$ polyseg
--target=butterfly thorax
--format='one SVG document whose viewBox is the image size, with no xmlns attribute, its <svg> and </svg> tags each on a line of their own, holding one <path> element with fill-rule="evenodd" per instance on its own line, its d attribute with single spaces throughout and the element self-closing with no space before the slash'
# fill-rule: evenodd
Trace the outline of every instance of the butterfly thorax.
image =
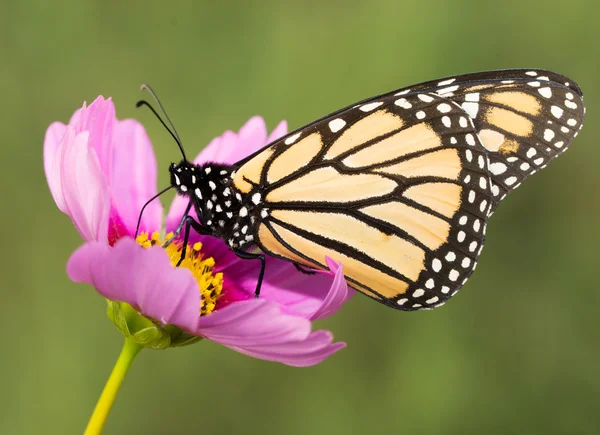
<svg viewBox="0 0 600 435">
<path fill-rule="evenodd" d="M 198 165 L 183 160 L 178 164 L 172 163 L 169 169 L 171 176 L 171 185 L 176 188 L 179 194 L 190 199 L 201 223 L 210 231 L 212 236 L 223 238 L 231 248 L 242 248 L 246 249 L 253 244 L 256 222 L 256 214 L 260 213 L 252 199 L 252 195 L 242 193 L 232 183 L 235 172 L 231 166 L 213 163 Z"/>
</svg>

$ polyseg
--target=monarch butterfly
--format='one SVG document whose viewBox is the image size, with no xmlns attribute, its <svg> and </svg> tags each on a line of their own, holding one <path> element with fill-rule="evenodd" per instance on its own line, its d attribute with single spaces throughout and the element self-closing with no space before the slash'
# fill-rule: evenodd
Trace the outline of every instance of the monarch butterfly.
<svg viewBox="0 0 600 435">
<path fill-rule="evenodd" d="M 259 294 L 265 267 L 265 254 L 293 262 L 301 272 L 325 268 L 326 255 L 343 264 L 344 275 L 351 286 L 385 305 L 408 311 L 440 307 L 463 286 L 475 268 L 483 246 L 488 219 L 503 198 L 565 150 L 582 126 L 585 112 L 580 87 L 565 77 L 551 71 L 519 69 L 473 73 L 430 81 L 370 98 L 335 112 L 290 133 L 231 166 L 213 163 L 195 165 L 187 159 L 178 135 L 155 94 L 149 89 L 173 131 L 145 100 L 137 104 L 149 106 L 178 143 L 184 159 L 170 166 L 171 185 L 160 193 L 172 188 L 190 200 L 175 235 L 185 227 L 183 250 L 185 251 L 191 226 L 198 233 L 222 238 L 239 257 L 262 261 L 255 296 Z M 193 206 L 199 221 L 188 215 Z"/>
</svg>

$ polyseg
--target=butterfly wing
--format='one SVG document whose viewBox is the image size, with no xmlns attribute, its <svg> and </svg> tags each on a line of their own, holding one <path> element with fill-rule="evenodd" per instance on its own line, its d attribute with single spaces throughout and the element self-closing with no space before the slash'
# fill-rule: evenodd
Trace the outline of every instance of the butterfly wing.
<svg viewBox="0 0 600 435">
<path fill-rule="evenodd" d="M 535 76 L 547 86 L 534 86 L 527 70 L 515 70 L 466 75 L 430 82 L 369 99 L 323 118 L 282 138 L 239 163 L 234 179 L 235 188 L 245 193 L 260 185 L 263 209 L 254 239 L 264 252 L 315 268 L 325 268 L 325 255 L 343 263 L 345 276 L 352 286 L 385 304 L 405 311 L 440 306 L 463 285 L 474 269 L 482 249 L 487 219 L 501 198 L 525 178 L 565 149 L 576 133 L 575 128 L 565 132 L 560 129 L 565 126 L 580 128 L 583 118 L 583 106 L 577 85 L 565 85 L 561 76 Z M 555 142 L 543 141 L 547 125 L 553 126 Z M 543 163 L 530 153 L 531 148 L 546 156 Z M 533 169 L 525 168 L 527 162 Z"/>
<path fill-rule="evenodd" d="M 550 71 L 521 69 L 475 73 L 420 84 L 409 88 L 413 92 L 427 90 L 457 102 L 471 117 L 482 143 L 488 152 L 495 209 L 500 200 L 517 187 L 530 175 L 545 167 L 549 162 L 566 150 L 583 125 L 585 110 L 582 93 L 578 85 L 566 77 Z"/>
</svg>

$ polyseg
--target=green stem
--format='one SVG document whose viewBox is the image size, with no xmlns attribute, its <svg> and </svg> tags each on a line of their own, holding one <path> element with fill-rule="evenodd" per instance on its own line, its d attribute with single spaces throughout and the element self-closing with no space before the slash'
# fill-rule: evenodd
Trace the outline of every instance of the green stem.
<svg viewBox="0 0 600 435">
<path fill-rule="evenodd" d="M 85 435 L 89 435 L 100 434 L 120 388 L 131 364 L 142 347 L 130 338 L 126 338 L 123 347 L 111 374 L 97 403 L 93 413 L 85 430 Z"/>
</svg>

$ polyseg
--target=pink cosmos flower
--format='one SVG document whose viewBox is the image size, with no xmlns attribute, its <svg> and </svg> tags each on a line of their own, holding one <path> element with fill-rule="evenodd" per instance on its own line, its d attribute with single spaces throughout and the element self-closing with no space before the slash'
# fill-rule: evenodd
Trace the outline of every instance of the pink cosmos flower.
<svg viewBox="0 0 600 435">
<path fill-rule="evenodd" d="M 252 297 L 258 275 L 258 262 L 238 259 L 220 239 L 191 233 L 189 254 L 179 269 L 173 266 L 179 258 L 177 245 L 164 250 L 158 242 L 163 210 L 158 200 L 146 208 L 141 224 L 144 237 L 133 240 L 139 212 L 144 203 L 156 193 L 156 161 L 151 144 L 142 125 L 134 120 L 116 120 L 113 101 L 98 97 L 89 107 L 85 105 L 74 114 L 68 125 L 54 123 L 48 128 L 44 144 L 44 167 L 51 192 L 59 209 L 69 216 L 85 242 L 69 259 L 66 272 L 73 281 L 91 284 L 107 299 L 126 303 L 159 327 L 166 328 L 173 325 L 185 333 L 215 341 L 247 355 L 295 366 L 307 366 L 317 364 L 343 347 L 345 343 L 332 343 L 332 333 L 322 330 L 312 332 L 312 321 L 334 314 L 355 292 L 346 286 L 341 266 L 328 259 L 330 271 L 308 276 L 297 272 L 291 263 L 268 257 L 260 299 Z M 269 136 L 263 118 L 253 117 L 236 133 L 228 131 L 213 140 L 193 162 L 200 163 L 208 161 L 231 164 L 250 154 L 286 133 L 287 125 L 283 120 Z M 186 205 L 184 198 L 177 197 L 172 204 L 166 218 L 166 232 L 174 231 Z"/>
</svg>

